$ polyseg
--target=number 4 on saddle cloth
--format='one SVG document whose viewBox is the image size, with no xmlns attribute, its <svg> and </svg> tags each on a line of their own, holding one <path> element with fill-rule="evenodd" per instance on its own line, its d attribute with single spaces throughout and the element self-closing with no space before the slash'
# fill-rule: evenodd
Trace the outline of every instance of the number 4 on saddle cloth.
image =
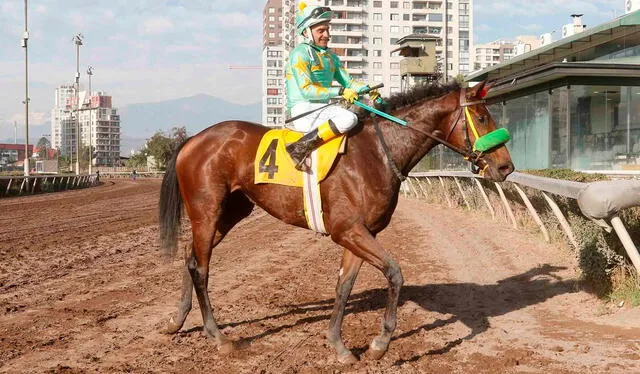
<svg viewBox="0 0 640 374">
<path fill-rule="evenodd" d="M 272 183 L 303 188 L 302 192 L 303 196 L 305 217 L 309 228 L 314 231 L 327 234 L 323 220 L 322 204 L 319 184 L 328 174 L 337 156 L 341 152 L 345 136 L 340 136 L 330 140 L 313 151 L 309 157 L 311 161 L 311 171 L 307 173 L 297 170 L 293 161 L 286 150 L 285 146 L 298 140 L 302 137 L 304 133 L 284 129 L 282 130 L 270 130 L 263 137 L 259 145 L 254 163 L 255 173 L 254 184 L 265 183 Z"/>
<path fill-rule="evenodd" d="M 296 169 L 293 161 L 286 150 L 285 146 L 298 140 L 303 136 L 303 133 L 285 129 L 280 130 L 269 130 L 263 137 L 258 147 L 255 160 L 255 175 L 254 184 L 271 183 L 297 187 L 303 187 L 304 173 Z M 322 181 L 328 174 L 341 148 L 344 139 L 344 135 L 335 138 L 320 146 L 314 153 L 313 174 L 317 175 L 317 182 Z"/>
</svg>

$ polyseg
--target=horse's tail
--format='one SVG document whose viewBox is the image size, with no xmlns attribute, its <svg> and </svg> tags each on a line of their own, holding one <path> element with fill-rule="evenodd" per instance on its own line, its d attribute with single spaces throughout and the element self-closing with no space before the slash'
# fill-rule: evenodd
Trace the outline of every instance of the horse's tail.
<svg viewBox="0 0 640 374">
<path fill-rule="evenodd" d="M 178 244 L 178 240 L 182 211 L 182 207 L 183 203 L 179 188 L 179 184 L 176 173 L 176 160 L 179 153 L 186 141 L 180 144 L 168 162 L 161 186 L 159 206 L 159 217 L 160 245 L 164 256 L 173 257 L 177 251 Z"/>
</svg>

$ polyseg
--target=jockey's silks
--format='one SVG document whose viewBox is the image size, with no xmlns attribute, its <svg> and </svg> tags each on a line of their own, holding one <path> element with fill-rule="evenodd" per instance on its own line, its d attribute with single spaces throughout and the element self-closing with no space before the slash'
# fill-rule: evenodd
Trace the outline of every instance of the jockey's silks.
<svg viewBox="0 0 640 374">
<path fill-rule="evenodd" d="M 291 53 L 287 62 L 286 71 L 287 109 L 289 110 L 295 105 L 301 102 L 311 102 L 324 103 L 339 95 L 340 88 L 331 86 L 335 79 L 341 86 L 359 91 L 367 85 L 355 81 L 342 66 L 338 56 L 330 48 L 324 49 L 301 42 Z"/>
</svg>

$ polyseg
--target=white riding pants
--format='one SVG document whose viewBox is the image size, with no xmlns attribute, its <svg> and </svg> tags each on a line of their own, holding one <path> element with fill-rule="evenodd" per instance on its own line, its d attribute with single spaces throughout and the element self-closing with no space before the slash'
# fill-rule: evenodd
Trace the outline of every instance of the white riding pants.
<svg viewBox="0 0 640 374">
<path fill-rule="evenodd" d="M 347 132 L 357 124 L 358 119 L 355 113 L 341 107 L 336 104 L 314 112 L 292 122 L 294 130 L 307 133 L 315 129 L 322 124 L 330 120 L 332 121 L 341 134 Z M 326 105 L 325 103 L 315 103 L 301 102 L 291 108 L 291 116 L 294 117 L 301 114 Z"/>
</svg>

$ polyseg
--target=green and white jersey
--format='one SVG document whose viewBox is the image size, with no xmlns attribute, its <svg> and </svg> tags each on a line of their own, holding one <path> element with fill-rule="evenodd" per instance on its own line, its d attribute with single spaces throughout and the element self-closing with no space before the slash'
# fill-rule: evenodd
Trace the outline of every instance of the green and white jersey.
<svg viewBox="0 0 640 374">
<path fill-rule="evenodd" d="M 366 85 L 353 80 L 341 63 L 337 55 L 330 49 L 324 49 L 301 42 L 290 54 L 286 68 L 287 109 L 289 110 L 297 104 L 303 102 L 326 103 L 331 99 L 339 95 L 339 87 L 330 86 L 335 79 L 341 86 L 359 91 L 363 89 Z"/>
</svg>

